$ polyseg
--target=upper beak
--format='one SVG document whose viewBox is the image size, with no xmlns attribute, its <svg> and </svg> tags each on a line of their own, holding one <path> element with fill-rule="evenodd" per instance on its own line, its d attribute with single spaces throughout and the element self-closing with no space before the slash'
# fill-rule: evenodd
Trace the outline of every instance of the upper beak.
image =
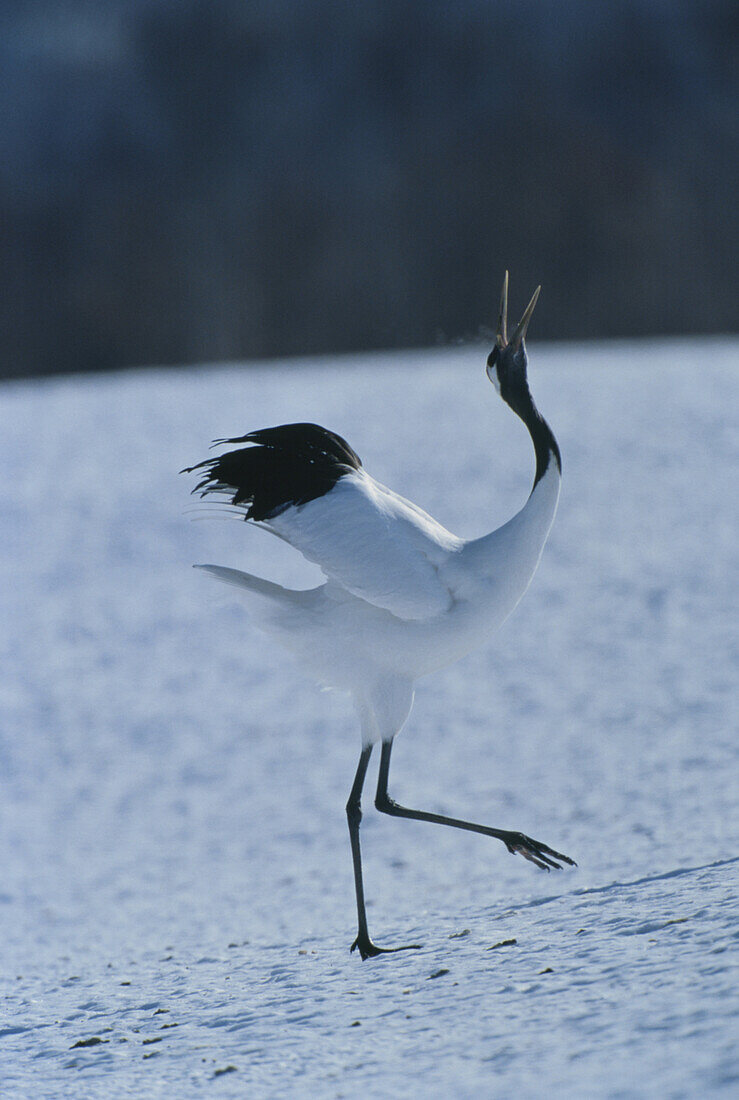
<svg viewBox="0 0 739 1100">
<path fill-rule="evenodd" d="M 496 339 L 498 346 L 502 349 L 507 345 L 507 310 L 509 273 L 506 269 L 501 295 L 497 332 Z"/>
<path fill-rule="evenodd" d="M 525 338 L 528 326 L 539 296 L 542 286 L 538 286 L 535 291 L 518 324 L 514 332 L 510 342 L 514 349 L 514 352 L 518 350 Z"/>
</svg>

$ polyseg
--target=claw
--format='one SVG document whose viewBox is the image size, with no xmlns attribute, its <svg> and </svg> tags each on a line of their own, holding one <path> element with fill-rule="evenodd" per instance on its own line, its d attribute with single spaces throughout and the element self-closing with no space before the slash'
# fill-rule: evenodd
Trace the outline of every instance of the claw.
<svg viewBox="0 0 739 1100">
<path fill-rule="evenodd" d="M 573 866 L 577 866 L 574 860 L 555 850 L 522 834 L 510 834 L 513 838 L 506 842 L 509 851 L 513 854 L 519 854 L 540 868 L 548 871 L 552 869 L 561 870 L 561 862 Z"/>
</svg>

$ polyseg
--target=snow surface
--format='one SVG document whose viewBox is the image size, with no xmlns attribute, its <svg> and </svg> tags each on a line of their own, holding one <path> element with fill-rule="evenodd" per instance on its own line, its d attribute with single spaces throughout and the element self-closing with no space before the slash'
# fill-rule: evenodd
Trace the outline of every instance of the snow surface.
<svg viewBox="0 0 739 1100">
<path fill-rule="evenodd" d="M 366 797 L 363 837 L 371 932 L 382 945 L 421 941 L 424 949 L 362 962 L 347 950 L 356 932 L 353 887 L 344 807 L 358 757 L 359 734 L 347 700 L 318 691 L 278 648 L 251 628 L 239 594 L 190 569 L 199 560 L 240 567 L 298 587 L 316 583 L 319 574 L 287 547 L 240 522 L 191 522 L 191 479 L 176 472 L 206 456 L 209 440 L 285 421 L 314 419 L 347 437 L 374 476 L 420 504 L 458 535 L 475 536 L 504 522 L 525 500 L 534 470 L 531 442 L 484 377 L 486 348 L 7 384 L 1 392 L 0 788 L 0 1094 L 4 1097 L 678 1097 L 737 1095 L 739 1085 L 736 608 L 738 587 L 736 465 L 737 341 L 695 341 L 530 348 L 533 391 L 562 444 L 565 477 L 559 515 L 532 588 L 500 634 L 466 660 L 419 686 L 415 709 L 394 750 L 391 791 L 403 803 L 525 831 L 578 859 L 579 869 L 545 874 L 488 838 L 378 815 Z"/>
</svg>

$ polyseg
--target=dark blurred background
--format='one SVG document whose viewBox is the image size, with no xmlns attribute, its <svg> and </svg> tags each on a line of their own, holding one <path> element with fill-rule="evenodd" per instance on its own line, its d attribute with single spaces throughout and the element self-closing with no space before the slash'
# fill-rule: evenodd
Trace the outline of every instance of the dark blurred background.
<svg viewBox="0 0 739 1100">
<path fill-rule="evenodd" d="M 0 322 L 3 376 L 429 344 L 473 338 L 492 323 L 503 269 L 512 269 L 512 312 L 520 310 L 538 281 L 546 287 L 537 315 L 537 338 L 579 338 L 729 331 L 736 327 L 737 39 L 739 8 L 733 0 L 510 0 L 371 0 L 349 5 L 327 0 L 4 0 L 0 13 L 0 272 Z"/>
</svg>

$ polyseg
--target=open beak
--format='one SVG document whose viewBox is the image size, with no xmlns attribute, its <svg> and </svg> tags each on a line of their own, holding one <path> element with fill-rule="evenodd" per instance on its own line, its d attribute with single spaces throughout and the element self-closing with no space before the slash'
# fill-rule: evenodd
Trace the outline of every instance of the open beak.
<svg viewBox="0 0 739 1100">
<path fill-rule="evenodd" d="M 507 329 L 507 318 L 509 274 L 506 270 L 502 288 L 499 311 L 496 339 L 497 345 L 501 350 L 508 346 Z M 538 285 L 514 332 L 510 342 L 515 352 L 518 350 L 525 338 L 528 326 L 542 288 Z"/>
</svg>

